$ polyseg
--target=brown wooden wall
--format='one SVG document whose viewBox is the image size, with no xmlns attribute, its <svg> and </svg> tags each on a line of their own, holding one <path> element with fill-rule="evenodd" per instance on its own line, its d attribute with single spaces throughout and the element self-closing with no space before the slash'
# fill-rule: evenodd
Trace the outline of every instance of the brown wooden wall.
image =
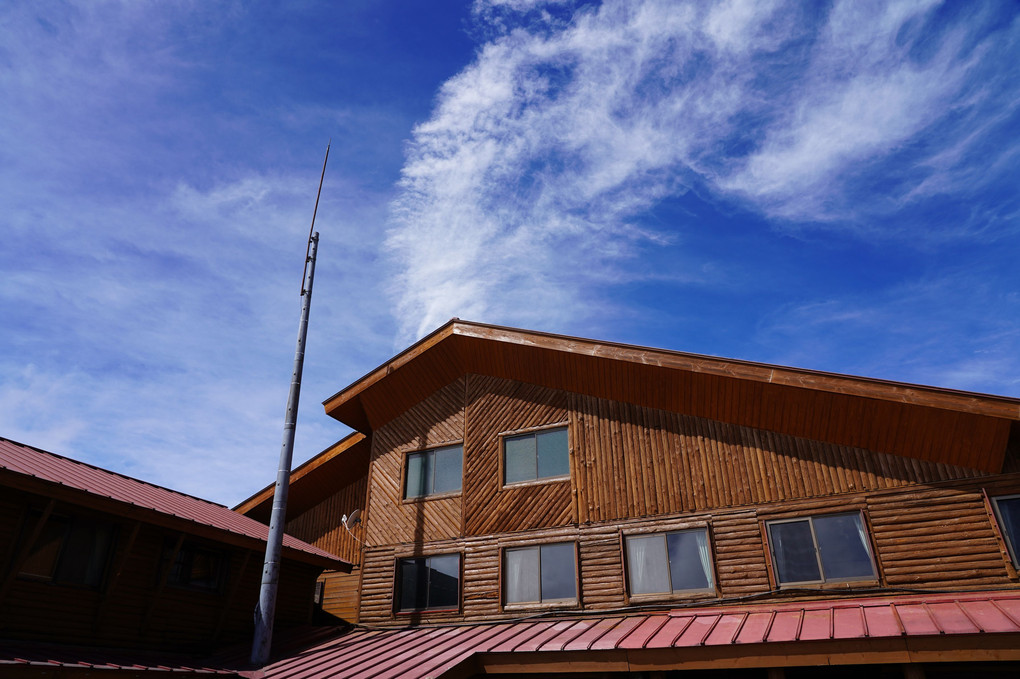
<svg viewBox="0 0 1020 679">
<path fill-rule="evenodd" d="M 350 623 L 357 623 L 359 619 L 360 595 L 360 580 L 361 572 L 360 568 L 354 568 L 351 573 L 344 573 L 333 571 L 326 572 L 319 579 L 324 583 L 323 596 L 321 610 L 333 618 Z M 322 622 L 336 624 L 336 620 L 328 619 Z"/>
<path fill-rule="evenodd" d="M 986 507 L 985 492 L 992 496 L 1020 493 L 1020 473 L 983 480 L 944 482 L 918 488 L 895 488 L 766 505 L 758 508 L 735 508 L 644 519 L 606 522 L 437 541 L 423 548 L 407 544 L 366 549 L 360 622 L 383 625 L 521 617 L 530 613 L 519 609 L 502 610 L 500 603 L 499 561 L 502 548 L 555 541 L 577 541 L 581 587 L 577 609 L 594 611 L 616 609 L 630 604 L 626 595 L 621 535 L 632 531 L 671 530 L 708 525 L 717 585 L 716 596 L 703 600 L 706 604 L 754 595 L 760 600 L 816 597 L 827 588 L 801 588 L 794 592 L 778 591 L 770 581 L 767 552 L 761 531 L 766 520 L 858 510 L 864 511 L 879 568 L 878 582 L 857 584 L 867 591 L 943 589 L 970 589 L 1020 587 Z M 459 553 L 463 554 L 462 607 L 458 613 L 418 613 L 406 616 L 392 612 L 395 559 L 419 553 L 430 554 Z M 660 601 L 665 607 L 698 600 L 665 596 Z M 643 597 L 640 604 L 655 603 Z"/>
<path fill-rule="evenodd" d="M 983 475 L 975 470 L 816 441 L 495 378 L 469 374 L 440 390 L 373 434 L 366 535 L 368 545 L 417 544 L 468 536 L 743 506 L 907 486 Z M 502 487 L 500 469 L 500 434 L 560 423 L 568 424 L 571 453 L 571 479 Z M 402 500 L 402 476 L 407 452 L 462 441 L 464 445 L 464 478 L 462 494 L 408 502 Z M 315 529 L 292 522 L 294 534 L 328 549 L 317 537 L 336 529 L 339 516 L 324 509 L 306 519 Z"/>
<path fill-rule="evenodd" d="M 53 513 L 63 516 L 83 516 L 117 524 L 117 535 L 103 586 L 99 590 L 64 584 L 27 580 L 13 575 L 0 603 L 0 637 L 43 640 L 51 642 L 181 650 L 187 647 L 202 648 L 251 638 L 252 612 L 258 599 L 263 553 L 198 540 L 194 543 L 226 554 L 230 576 L 219 592 L 196 591 L 159 583 L 161 556 L 167 541 L 175 541 L 180 533 L 146 524 L 135 524 L 130 518 L 95 512 L 78 506 L 58 503 Z M 288 560 L 282 569 L 277 608 L 278 623 L 286 626 L 311 622 L 313 585 L 320 569 Z M 7 581 L 19 534 L 26 518 L 25 507 L 43 508 L 48 499 L 4 487 L 0 493 L 0 535 L 7 553 L 0 553 L 0 572 Z"/>
<path fill-rule="evenodd" d="M 365 538 L 365 523 L 361 522 L 354 526 L 349 531 L 343 527 L 341 519 L 345 515 L 351 515 L 355 509 L 365 510 L 366 503 L 368 476 L 361 476 L 344 485 L 321 502 L 287 522 L 285 530 L 288 534 L 337 556 L 346 561 L 355 565 L 360 564 L 361 552 L 361 543 Z"/>
</svg>

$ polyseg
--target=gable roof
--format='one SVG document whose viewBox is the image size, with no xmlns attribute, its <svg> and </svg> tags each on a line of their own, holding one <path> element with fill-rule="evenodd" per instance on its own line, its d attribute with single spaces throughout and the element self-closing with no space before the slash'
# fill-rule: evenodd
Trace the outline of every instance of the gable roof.
<svg viewBox="0 0 1020 679">
<path fill-rule="evenodd" d="M 267 541 L 268 527 L 227 507 L 0 437 L 0 485 L 12 487 L 118 515 L 126 515 L 129 510 L 131 518 L 219 541 L 255 549 Z M 351 566 L 334 555 L 290 536 L 284 536 L 284 556 L 324 567 L 349 571 Z"/>
<path fill-rule="evenodd" d="M 412 679 L 430 677 L 459 677 L 508 672 L 638 671 L 858 663 L 972 660 L 985 656 L 999 660 L 1020 660 L 1020 593 L 1000 591 L 843 599 L 693 608 L 644 614 L 535 618 L 508 622 L 376 630 L 360 629 L 316 641 L 303 650 L 292 649 L 264 669 L 264 679 L 335 677 L 341 678 Z"/>
<path fill-rule="evenodd" d="M 512 380 L 808 438 L 992 472 L 1001 472 L 1008 440 L 1020 436 L 1020 399 L 816 371 L 516 329 L 455 319 L 324 401 L 326 413 L 366 435 L 385 424 L 438 389 L 465 374 L 479 374 Z"/>
<path fill-rule="evenodd" d="M 299 516 L 335 492 L 343 484 L 343 480 L 354 480 L 367 473 L 370 450 L 369 440 L 363 434 L 355 432 L 329 447 L 292 471 L 288 491 L 288 515 L 292 517 Z M 275 481 L 237 505 L 233 510 L 264 523 L 269 523 L 275 486 Z"/>
</svg>

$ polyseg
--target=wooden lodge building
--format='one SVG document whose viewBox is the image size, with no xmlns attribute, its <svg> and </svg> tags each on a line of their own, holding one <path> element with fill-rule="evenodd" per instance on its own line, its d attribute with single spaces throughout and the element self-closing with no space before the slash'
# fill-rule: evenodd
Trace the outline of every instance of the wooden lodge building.
<svg viewBox="0 0 1020 679">
<path fill-rule="evenodd" d="M 873 674 L 880 677 L 1020 676 L 1020 400 L 517 330 L 454 320 L 325 401 L 325 412 L 356 431 L 294 471 L 287 532 L 355 564 L 353 572 L 323 574 L 322 611 L 358 627 L 266 667 L 265 676 L 466 677 L 484 674 L 675 677 L 793 677 Z M 251 517 L 268 520 L 271 486 L 236 508 Z"/>
<path fill-rule="evenodd" d="M 250 642 L 209 655 L 206 651 L 250 633 L 265 534 L 272 501 L 272 486 L 231 510 L 0 439 L 0 676 L 148 676 L 157 671 L 270 679 L 325 677 L 466 679 L 486 675 L 623 679 L 858 677 L 1016 677 L 1020 668 L 1020 400 L 524 331 L 454 320 L 325 401 L 325 411 L 355 432 L 295 470 L 290 487 L 283 584 L 272 661 L 264 669 L 246 666 Z M 312 628 L 308 622 L 314 588 L 319 605 Z M 31 645 L 57 641 L 63 649 Z"/>
</svg>

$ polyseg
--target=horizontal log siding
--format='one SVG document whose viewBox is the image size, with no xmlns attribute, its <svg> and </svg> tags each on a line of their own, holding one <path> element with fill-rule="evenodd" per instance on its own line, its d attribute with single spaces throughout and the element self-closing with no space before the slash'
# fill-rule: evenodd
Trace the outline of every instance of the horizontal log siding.
<svg viewBox="0 0 1020 679">
<path fill-rule="evenodd" d="M 612 610 L 628 605 L 620 534 L 656 532 L 708 526 L 710 534 L 718 597 L 724 600 L 755 595 L 757 600 L 818 597 L 809 586 L 793 592 L 770 592 L 766 549 L 761 530 L 765 521 L 864 510 L 879 567 L 879 587 L 922 589 L 969 589 L 1015 587 L 1018 579 L 1005 566 L 1004 556 L 983 503 L 983 490 L 993 496 L 1020 493 L 1020 473 L 988 479 L 946 482 L 926 487 L 898 488 L 773 503 L 754 508 L 735 508 L 647 519 L 637 519 L 470 537 L 421 545 L 407 544 L 367 549 L 362 594 L 361 623 L 376 625 L 510 619 L 535 613 L 530 610 L 500 610 L 500 550 L 507 547 L 571 540 L 578 544 L 581 582 L 580 607 L 587 611 Z M 457 553 L 463 554 L 462 608 L 460 612 L 395 615 L 392 609 L 395 560 L 406 555 Z M 682 598 L 640 599 L 635 605 L 659 603 L 666 609 L 687 603 L 711 603 L 711 599 Z M 864 583 L 858 586 L 871 590 L 875 583 Z"/>
<path fill-rule="evenodd" d="M 366 519 L 366 542 L 372 545 L 430 541 L 459 536 L 462 531 L 462 496 L 427 499 L 404 503 L 401 482 L 407 453 L 464 440 L 464 401 L 465 379 L 461 378 L 436 392 L 373 434 L 369 481 L 368 509 Z"/>
<path fill-rule="evenodd" d="M 500 470 L 501 446 L 500 433 L 553 424 L 567 421 L 568 393 L 513 381 L 470 375 L 468 379 L 465 458 L 465 482 L 464 505 L 466 535 L 477 535 L 570 524 L 576 521 L 572 499 L 572 488 L 570 479 L 517 486 L 503 487 Z"/>
<path fill-rule="evenodd" d="M 349 515 L 356 509 L 365 510 L 368 478 L 367 474 L 342 487 L 320 503 L 286 523 L 286 532 L 291 535 L 327 551 L 352 564 L 360 564 L 360 544 L 358 540 L 364 541 L 365 524 L 362 522 L 351 528 L 350 532 L 343 528 L 341 520 L 344 515 Z"/>
<path fill-rule="evenodd" d="M 978 471 L 731 425 L 716 421 L 573 394 L 570 405 L 578 520 L 582 523 L 768 503 L 786 500 L 891 488 L 979 476 Z"/>
<path fill-rule="evenodd" d="M 321 608 L 325 613 L 350 623 L 358 623 L 358 611 L 360 603 L 359 591 L 360 585 L 361 569 L 356 568 L 350 573 L 343 573 L 329 570 L 318 579 L 324 583 Z"/>
</svg>

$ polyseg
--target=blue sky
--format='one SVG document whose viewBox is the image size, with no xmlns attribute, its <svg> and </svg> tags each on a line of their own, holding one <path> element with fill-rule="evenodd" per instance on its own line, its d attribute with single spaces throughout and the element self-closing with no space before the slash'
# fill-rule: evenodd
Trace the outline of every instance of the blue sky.
<svg viewBox="0 0 1020 679">
<path fill-rule="evenodd" d="M 347 433 L 322 413 L 321 401 L 452 317 L 694 352 L 1020 397 L 1020 8 L 1014 2 L 539 2 L 527 0 L 460 2 L 188 2 L 8 0 L 0 12 L 0 435 L 231 505 L 273 480 L 296 336 L 302 258 L 326 141 L 333 143 L 317 224 L 321 237 L 295 454 L 300 463 Z"/>
</svg>

